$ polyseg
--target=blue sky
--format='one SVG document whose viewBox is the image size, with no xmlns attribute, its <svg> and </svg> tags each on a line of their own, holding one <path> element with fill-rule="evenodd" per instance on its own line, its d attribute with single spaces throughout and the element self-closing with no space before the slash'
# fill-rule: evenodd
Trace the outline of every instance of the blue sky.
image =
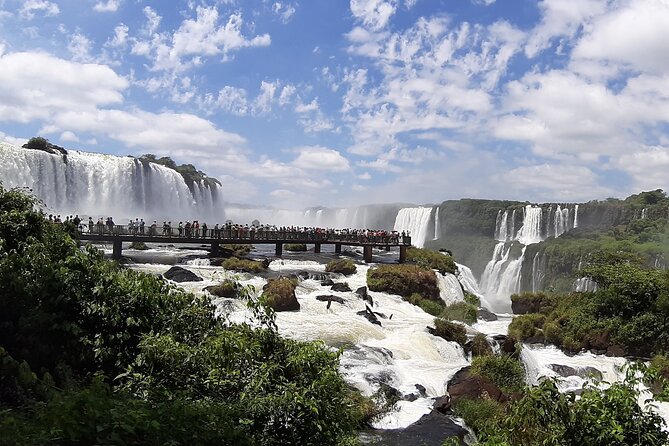
<svg viewBox="0 0 669 446">
<path fill-rule="evenodd" d="M 462 197 L 497 198 L 539 201 L 576 201 L 625 195 L 642 190 L 669 187 L 669 0 L 286 0 L 151 1 L 131 0 L 0 0 L 0 139 L 16 144 L 37 133 L 64 147 L 122 155 L 153 153 L 192 163 L 221 181 L 228 201 L 287 207 L 315 205 L 342 206 L 374 202 L 427 203 Z"/>
</svg>

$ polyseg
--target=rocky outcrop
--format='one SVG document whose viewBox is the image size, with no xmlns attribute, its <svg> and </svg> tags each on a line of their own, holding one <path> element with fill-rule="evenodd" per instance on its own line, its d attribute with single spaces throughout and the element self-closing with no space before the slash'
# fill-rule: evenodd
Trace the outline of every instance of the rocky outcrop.
<svg viewBox="0 0 669 446">
<path fill-rule="evenodd" d="M 359 287 L 355 292 L 356 295 L 364 301 L 365 301 L 371 305 L 369 306 L 374 306 L 373 299 L 369 295 L 366 287 Z"/>
<path fill-rule="evenodd" d="M 163 277 L 178 283 L 187 282 L 196 282 L 203 281 L 203 279 L 192 272 L 183 268 L 178 266 L 174 266 L 164 273 Z"/>
<path fill-rule="evenodd" d="M 295 281 L 285 277 L 275 279 L 270 279 L 267 284 L 263 287 L 263 292 L 261 298 L 262 302 L 273 309 L 277 312 L 288 311 L 298 311 L 300 308 L 300 304 L 296 297 L 295 292 L 296 285 Z"/>
<path fill-rule="evenodd" d="M 379 430 L 370 432 L 381 440 L 376 443 L 391 446 L 442 446 L 447 438 L 456 438 L 460 445 L 465 445 L 464 438 L 468 433 L 465 429 L 454 422 L 451 418 L 434 410 L 422 417 L 418 421 L 406 428 L 394 430 Z"/>
<path fill-rule="evenodd" d="M 365 317 L 368 321 L 375 325 L 382 326 L 381 322 L 378 319 L 377 315 L 366 305 L 366 307 L 364 311 L 360 311 L 356 313 L 357 315 Z"/>
<path fill-rule="evenodd" d="M 239 285 L 237 282 L 230 280 L 226 280 L 218 285 L 209 286 L 204 288 L 204 290 L 215 296 L 219 297 L 232 298 L 237 298 L 239 291 Z"/>
<path fill-rule="evenodd" d="M 319 301 L 326 302 L 328 302 L 327 308 L 329 308 L 332 302 L 336 302 L 340 304 L 345 304 L 345 300 L 342 298 L 338 296 L 330 295 L 320 295 L 315 298 Z"/>
<path fill-rule="evenodd" d="M 477 318 L 488 322 L 495 321 L 499 320 L 498 319 L 497 315 L 484 308 L 479 308 L 477 314 Z"/>
<path fill-rule="evenodd" d="M 456 373 L 449 383 L 447 389 L 450 396 L 450 403 L 455 406 L 460 399 L 479 399 L 486 398 L 503 403 L 507 401 L 508 397 L 501 391 L 499 387 L 489 380 L 483 377 L 471 375 L 470 371 L 470 367 L 465 367 Z"/>
<path fill-rule="evenodd" d="M 350 292 L 351 290 L 347 282 L 342 282 L 338 283 L 334 283 L 331 287 L 332 291 L 345 292 Z"/>
</svg>

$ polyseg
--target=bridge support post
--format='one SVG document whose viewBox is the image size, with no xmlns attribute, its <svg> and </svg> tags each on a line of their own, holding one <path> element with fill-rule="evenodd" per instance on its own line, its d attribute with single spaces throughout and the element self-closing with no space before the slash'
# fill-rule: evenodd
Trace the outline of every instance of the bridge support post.
<svg viewBox="0 0 669 446">
<path fill-rule="evenodd" d="M 281 243 L 276 243 L 276 247 L 275 256 L 280 258 L 281 257 L 282 257 L 283 244 Z"/>
<path fill-rule="evenodd" d="M 405 263 L 406 261 L 406 253 L 407 249 L 406 245 L 402 245 L 401 247 L 400 245 L 399 263 Z"/>
<path fill-rule="evenodd" d="M 337 254 L 341 254 L 342 250 L 342 244 L 340 243 L 336 243 L 335 246 L 335 253 Z"/>
<path fill-rule="evenodd" d="M 388 252 L 391 250 L 390 247 L 390 245 L 386 245 L 385 247 L 385 251 Z"/>
<path fill-rule="evenodd" d="M 364 257 L 364 261 L 367 263 L 371 263 L 372 261 L 372 246 L 370 245 L 364 245 L 363 249 Z"/>
<path fill-rule="evenodd" d="M 121 260 L 122 258 L 122 241 L 120 240 L 114 240 L 113 243 L 112 259 L 115 260 Z"/>
<path fill-rule="evenodd" d="M 210 254 L 213 256 L 218 256 L 220 253 L 220 249 L 219 243 L 212 243 L 211 245 L 211 249 Z"/>
<path fill-rule="evenodd" d="M 315 243 L 314 246 L 314 253 L 321 253 L 321 243 Z"/>
</svg>

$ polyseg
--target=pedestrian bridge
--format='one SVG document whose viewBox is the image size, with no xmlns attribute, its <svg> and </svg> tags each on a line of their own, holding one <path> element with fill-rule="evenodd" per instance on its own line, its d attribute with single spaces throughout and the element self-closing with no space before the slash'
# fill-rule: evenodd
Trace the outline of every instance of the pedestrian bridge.
<svg viewBox="0 0 669 446">
<path fill-rule="evenodd" d="M 234 228 L 183 230 L 175 228 L 168 229 L 149 227 L 146 232 L 138 230 L 138 228 L 119 225 L 100 227 L 96 225 L 89 231 L 79 233 L 79 239 L 83 241 L 112 244 L 113 248 L 112 258 L 117 260 L 122 258 L 123 242 L 136 242 L 170 244 L 205 244 L 211 246 L 211 255 L 216 256 L 219 252 L 219 246 L 227 244 L 275 244 L 276 257 L 282 257 L 284 244 L 297 244 L 314 245 L 314 253 L 320 253 L 322 245 L 334 245 L 334 253 L 341 253 L 343 246 L 363 246 L 363 259 L 368 263 L 372 261 L 373 248 L 389 251 L 395 247 L 399 247 L 399 263 L 406 262 L 406 248 L 411 245 L 411 237 L 394 233 L 361 231 L 345 233 L 329 230 L 323 232 L 292 230 L 269 230 L 251 231 Z"/>
</svg>

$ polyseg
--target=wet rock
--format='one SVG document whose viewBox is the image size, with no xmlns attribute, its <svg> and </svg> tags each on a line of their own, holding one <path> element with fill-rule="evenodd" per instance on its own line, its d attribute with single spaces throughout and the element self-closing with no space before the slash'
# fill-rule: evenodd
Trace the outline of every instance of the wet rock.
<svg viewBox="0 0 669 446">
<path fill-rule="evenodd" d="M 351 290 L 347 282 L 341 282 L 339 283 L 333 283 L 335 284 L 331 286 L 332 291 L 345 292 L 350 292 Z"/>
<path fill-rule="evenodd" d="M 369 307 L 370 306 L 366 306 L 366 308 L 364 311 L 360 311 L 356 313 L 357 315 L 365 317 L 365 318 L 373 324 L 377 325 L 382 326 L 376 315 L 374 313 Z"/>
<path fill-rule="evenodd" d="M 415 384 L 415 388 L 418 390 L 420 398 L 421 397 L 426 397 L 426 388 L 420 384 Z"/>
<path fill-rule="evenodd" d="M 315 298 L 319 301 L 327 302 L 330 303 L 334 301 L 340 304 L 344 304 L 345 300 L 342 298 L 338 296 L 330 295 L 320 295 Z"/>
<path fill-rule="evenodd" d="M 263 293 L 261 297 L 264 303 L 273 309 L 277 312 L 288 311 L 297 311 L 301 308 L 295 294 L 296 283 L 289 278 L 284 277 L 277 279 L 270 279 L 263 288 Z"/>
<path fill-rule="evenodd" d="M 443 414 L 447 415 L 451 413 L 451 397 L 448 395 L 443 395 L 445 396 L 438 397 L 435 401 L 433 405 L 433 409 Z"/>
<path fill-rule="evenodd" d="M 302 271 L 296 274 L 296 275 L 299 279 L 304 280 L 310 279 L 309 278 L 309 273 L 305 271 Z"/>
<path fill-rule="evenodd" d="M 373 303 L 373 299 L 369 296 L 368 292 L 367 287 L 359 287 L 355 292 L 361 299 L 367 302 L 372 306 L 374 305 Z"/>
<path fill-rule="evenodd" d="M 387 446 L 442 446 L 445 439 L 454 437 L 458 439 L 460 445 L 465 445 L 464 438 L 468 433 L 465 429 L 454 422 L 451 418 L 433 410 L 432 412 L 423 416 L 415 423 L 404 429 L 388 430 L 379 430 L 368 432 L 373 435 L 377 444 Z"/>
<path fill-rule="evenodd" d="M 493 321 L 497 321 L 498 319 L 497 315 L 484 308 L 480 308 L 478 311 L 477 315 L 478 319 L 480 319 L 489 322 Z"/>
<path fill-rule="evenodd" d="M 232 298 L 236 298 L 239 292 L 240 287 L 238 283 L 231 280 L 227 280 L 217 285 L 208 286 L 204 288 L 204 290 L 215 296 L 219 297 Z"/>
<path fill-rule="evenodd" d="M 470 367 L 465 367 L 456 373 L 448 385 L 447 389 L 451 399 L 451 403 L 455 405 L 459 400 L 464 398 L 469 399 L 488 398 L 500 402 L 506 402 L 508 399 L 498 387 L 489 380 L 479 376 L 474 376 L 470 374 Z"/>
<path fill-rule="evenodd" d="M 625 347 L 621 345 L 614 344 L 609 346 L 608 347 L 606 351 L 606 356 L 613 356 L 620 357 L 625 356 L 627 352 L 626 351 Z"/>
<path fill-rule="evenodd" d="M 163 274 L 163 277 L 178 283 L 187 282 L 194 282 L 203 281 L 203 279 L 192 272 L 181 267 L 177 266 L 173 266 L 173 267 Z"/>
<path fill-rule="evenodd" d="M 332 279 L 328 278 L 329 279 L 326 279 L 321 282 L 321 286 L 332 286 L 334 285 L 334 281 Z"/>
<path fill-rule="evenodd" d="M 562 377 L 577 376 L 578 373 L 576 369 L 572 367 L 566 365 L 556 364 L 551 364 L 550 363 L 549 368 Z"/>
</svg>

